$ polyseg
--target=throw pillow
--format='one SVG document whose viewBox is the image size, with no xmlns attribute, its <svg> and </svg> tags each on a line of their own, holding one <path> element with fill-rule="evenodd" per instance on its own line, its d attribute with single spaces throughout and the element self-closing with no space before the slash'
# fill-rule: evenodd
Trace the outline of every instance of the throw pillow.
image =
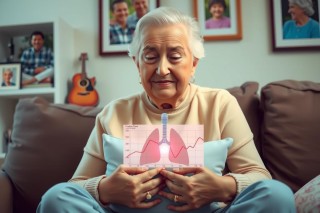
<svg viewBox="0 0 320 213">
<path fill-rule="evenodd" d="M 320 138 L 320 83 L 306 81 L 284 80 L 285 81 L 273 82 L 262 88 L 261 93 L 261 102 L 264 113 L 264 125 L 262 126 L 261 143 L 263 152 L 262 157 L 267 168 L 270 172 L 273 178 L 285 183 L 295 192 L 308 182 L 314 177 L 320 174 L 320 160 L 319 156 L 320 144 L 319 138 Z"/>
<path fill-rule="evenodd" d="M 262 117 L 262 113 L 260 107 L 260 98 L 258 94 L 259 85 L 257 82 L 253 82 L 247 81 L 249 82 L 246 82 L 240 86 L 229 88 L 227 89 L 237 100 L 244 114 L 249 125 L 254 136 L 254 141 L 257 149 L 260 154 L 261 154 L 260 134 L 260 128 Z"/>
<path fill-rule="evenodd" d="M 233 138 L 227 138 L 221 140 L 206 142 L 204 144 L 204 163 L 207 168 L 219 175 L 221 175 L 226 163 L 227 156 L 229 147 L 233 144 Z M 104 154 L 106 162 L 107 162 L 106 175 L 109 176 L 113 173 L 118 166 L 123 163 L 123 139 L 115 138 L 107 134 L 103 134 L 103 142 Z M 172 204 L 177 205 L 173 201 L 166 199 L 162 199 L 162 202 L 156 206 L 148 210 L 148 212 L 153 213 L 161 212 L 166 209 L 168 205 Z M 130 209 L 124 206 L 111 204 L 110 208 L 118 212 L 146 212 L 142 209 Z M 201 208 L 191 211 L 192 213 L 201 212 L 210 212 L 210 206 L 216 206 L 216 203 L 210 203 L 212 204 L 206 205 Z M 152 199 L 160 198 L 156 194 Z"/>
<path fill-rule="evenodd" d="M 40 97 L 20 99 L 16 107 L 14 117 L 12 137 L 12 143 L 9 143 L 8 150 L 3 168 L 10 178 L 14 186 L 14 193 L 15 197 L 14 204 L 14 212 L 35 212 L 37 206 L 40 201 L 42 195 L 52 186 L 57 183 L 69 180 L 72 176 L 82 156 L 84 147 L 91 131 L 94 125 L 96 115 L 102 109 L 91 107 L 82 107 L 74 105 L 60 104 L 53 104 Z"/>
</svg>

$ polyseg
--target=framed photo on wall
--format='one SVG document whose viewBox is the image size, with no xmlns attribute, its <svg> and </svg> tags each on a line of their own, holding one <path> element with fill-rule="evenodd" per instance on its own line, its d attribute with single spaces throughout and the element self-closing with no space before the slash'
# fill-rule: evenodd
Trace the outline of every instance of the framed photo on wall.
<svg viewBox="0 0 320 213">
<path fill-rule="evenodd" d="M 320 49 L 320 27 L 319 22 L 320 0 L 313 0 L 311 4 L 306 4 L 304 9 L 298 6 L 300 5 L 289 6 L 288 0 L 270 0 L 271 16 L 272 42 L 272 47 L 273 51 L 279 51 L 312 50 Z M 297 20 L 307 20 L 307 22 L 301 23 Z M 299 14 L 295 10 L 305 11 Z"/>
<path fill-rule="evenodd" d="M 197 19 L 200 25 L 200 30 L 203 37 L 205 41 L 216 40 L 238 40 L 242 39 L 242 33 L 241 10 L 241 0 L 193 0 L 194 7 L 194 15 Z"/>
<path fill-rule="evenodd" d="M 137 20 L 138 13 L 144 13 L 144 11 L 149 11 L 159 6 L 159 0 L 135 0 L 136 6 L 134 5 L 132 0 L 99 0 L 99 49 L 100 55 L 126 54 L 128 49 L 128 44 L 130 44 Z M 121 26 L 126 25 L 123 23 L 127 23 L 125 30 Z"/>
<path fill-rule="evenodd" d="M 1 84 L 0 85 L 0 90 L 13 90 L 20 89 L 21 75 L 21 64 L 19 63 L 1 63 L 0 66 L 0 73 L 1 71 L 0 80 Z"/>
</svg>

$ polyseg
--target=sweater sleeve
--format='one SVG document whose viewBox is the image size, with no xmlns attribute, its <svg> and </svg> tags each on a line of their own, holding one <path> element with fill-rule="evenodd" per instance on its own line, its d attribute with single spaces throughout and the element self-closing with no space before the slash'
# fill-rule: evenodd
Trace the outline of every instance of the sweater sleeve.
<svg viewBox="0 0 320 213">
<path fill-rule="evenodd" d="M 107 177 L 104 175 L 102 175 L 100 176 L 87 179 L 75 178 L 70 179 L 68 182 L 71 182 L 79 185 L 88 191 L 90 195 L 96 199 L 99 203 L 100 205 L 104 206 L 100 201 L 98 189 L 99 182 L 104 178 Z"/>
<path fill-rule="evenodd" d="M 80 162 L 73 176 L 69 181 L 75 183 L 79 185 L 85 189 L 100 203 L 98 189 L 99 183 L 104 177 L 105 179 L 106 165 L 107 165 L 104 159 L 103 150 L 103 144 L 102 137 L 103 127 L 100 121 L 100 116 L 98 115 L 96 119 L 95 127 L 93 129 L 91 133 L 87 143 L 84 149 L 84 153 Z"/>
</svg>

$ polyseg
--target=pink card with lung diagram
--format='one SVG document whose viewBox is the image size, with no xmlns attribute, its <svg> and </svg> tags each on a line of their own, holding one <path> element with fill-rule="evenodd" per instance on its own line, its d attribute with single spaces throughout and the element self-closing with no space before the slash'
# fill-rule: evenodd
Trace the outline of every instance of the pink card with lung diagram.
<svg viewBox="0 0 320 213">
<path fill-rule="evenodd" d="M 152 168 L 159 167 L 173 168 L 176 167 L 203 167 L 204 165 L 203 125 L 168 125 L 168 115 L 164 112 L 161 117 L 161 125 L 124 125 L 124 140 L 123 161 L 125 165 L 134 167 L 141 166 Z"/>
</svg>

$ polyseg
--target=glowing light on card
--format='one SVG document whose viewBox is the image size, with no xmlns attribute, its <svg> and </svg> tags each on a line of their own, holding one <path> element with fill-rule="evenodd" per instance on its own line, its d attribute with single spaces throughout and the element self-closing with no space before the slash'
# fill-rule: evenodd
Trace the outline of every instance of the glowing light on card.
<svg viewBox="0 0 320 213">
<path fill-rule="evenodd" d="M 169 156 L 169 154 L 170 148 L 168 144 L 164 143 L 163 142 L 160 146 L 160 150 L 161 156 Z"/>
</svg>

